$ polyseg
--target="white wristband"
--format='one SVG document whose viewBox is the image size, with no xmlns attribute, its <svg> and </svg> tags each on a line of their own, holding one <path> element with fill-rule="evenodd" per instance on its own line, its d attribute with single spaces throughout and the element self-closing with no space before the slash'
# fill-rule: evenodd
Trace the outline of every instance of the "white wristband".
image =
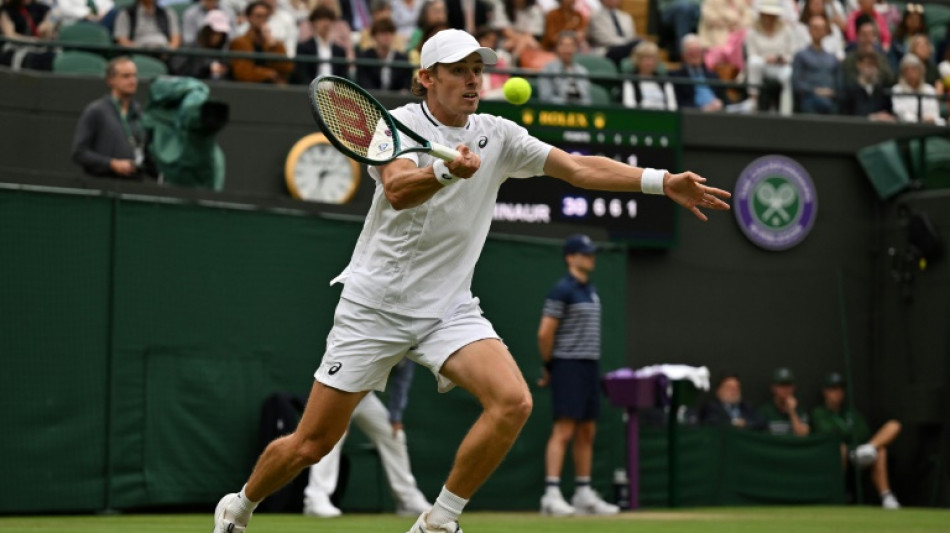
<svg viewBox="0 0 950 533">
<path fill-rule="evenodd" d="M 436 178 L 443 186 L 447 186 L 457 182 L 459 178 L 450 173 L 444 161 L 440 159 L 436 159 L 432 166 Z"/>
<path fill-rule="evenodd" d="M 644 168 L 641 177 L 641 190 L 644 194 L 663 195 L 664 194 L 664 178 L 667 172 L 665 169 Z"/>
</svg>

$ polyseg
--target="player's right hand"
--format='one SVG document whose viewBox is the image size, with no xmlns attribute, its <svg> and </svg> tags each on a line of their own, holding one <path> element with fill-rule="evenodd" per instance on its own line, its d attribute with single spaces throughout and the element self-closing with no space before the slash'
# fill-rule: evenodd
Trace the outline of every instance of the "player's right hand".
<svg viewBox="0 0 950 533">
<path fill-rule="evenodd" d="M 460 145 L 455 148 L 460 153 L 460 157 L 451 162 L 445 164 L 451 174 L 459 178 L 467 179 L 473 176 L 480 166 L 480 157 L 464 145 Z"/>
</svg>

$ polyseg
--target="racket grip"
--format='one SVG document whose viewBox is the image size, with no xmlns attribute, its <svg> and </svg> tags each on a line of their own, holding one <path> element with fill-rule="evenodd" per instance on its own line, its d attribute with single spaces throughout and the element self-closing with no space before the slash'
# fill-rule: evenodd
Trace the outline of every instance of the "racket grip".
<svg viewBox="0 0 950 533">
<path fill-rule="evenodd" d="M 458 151 L 440 144 L 430 142 L 430 154 L 441 159 L 446 162 L 450 162 L 461 156 Z"/>
</svg>

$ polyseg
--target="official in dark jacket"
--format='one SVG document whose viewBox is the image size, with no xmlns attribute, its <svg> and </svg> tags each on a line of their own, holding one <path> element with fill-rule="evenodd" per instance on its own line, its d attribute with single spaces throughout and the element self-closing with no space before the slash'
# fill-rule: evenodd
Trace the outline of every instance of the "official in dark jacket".
<svg viewBox="0 0 950 533">
<path fill-rule="evenodd" d="M 309 18 L 313 31 L 313 38 L 297 44 L 296 58 L 313 57 L 325 60 L 336 59 L 346 60 L 346 49 L 332 42 L 330 35 L 333 23 L 337 20 L 336 12 L 325 6 L 318 6 L 310 13 Z M 330 74 L 342 77 L 348 77 L 348 67 L 345 63 L 315 62 L 296 62 L 293 79 L 295 83 L 308 84 L 317 76 Z"/>
<path fill-rule="evenodd" d="M 766 425 L 764 420 L 747 403 L 742 400 L 740 379 L 736 375 L 730 374 L 722 377 L 719 382 L 716 389 L 716 397 L 711 399 L 701 407 L 699 417 L 701 424 L 716 426 L 730 426 L 741 428 L 757 430 L 764 430 Z"/>
<path fill-rule="evenodd" d="M 109 94 L 89 104 L 79 119 L 73 140 L 72 158 L 86 173 L 94 176 L 140 180 L 157 175 L 147 153 L 147 135 L 141 124 L 141 109 L 133 99 L 137 89 L 138 80 L 136 66 L 129 58 L 124 56 L 112 60 L 108 65 L 106 81 L 110 89 Z"/>
<path fill-rule="evenodd" d="M 384 18 L 374 22 L 371 28 L 371 34 L 375 43 L 374 47 L 361 51 L 359 55 L 360 59 L 384 61 L 386 65 L 361 65 L 357 67 L 357 81 L 364 88 L 369 90 L 408 91 L 411 85 L 412 73 L 411 68 L 402 68 L 389 66 L 395 63 L 408 63 L 408 56 L 393 49 L 392 44 L 396 34 L 396 29 L 392 19 Z"/>
</svg>

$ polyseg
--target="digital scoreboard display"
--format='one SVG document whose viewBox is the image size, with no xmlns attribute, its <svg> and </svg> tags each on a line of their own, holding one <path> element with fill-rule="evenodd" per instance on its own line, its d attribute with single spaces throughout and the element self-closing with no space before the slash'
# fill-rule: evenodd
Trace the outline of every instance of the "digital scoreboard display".
<svg viewBox="0 0 950 533">
<path fill-rule="evenodd" d="M 494 214 L 493 231 L 534 235 L 564 237 L 571 233 L 586 232 L 596 239 L 622 240 L 635 245 L 666 247 L 675 244 L 678 221 L 678 207 L 667 198 L 636 193 L 620 193 L 580 189 L 548 176 L 526 179 L 509 179 L 501 186 Z M 531 135 L 571 153 L 604 156 L 635 166 L 678 170 L 681 150 L 680 117 L 677 113 L 593 107 L 543 106 L 513 106 L 506 103 L 482 101 L 478 111 L 505 117 L 525 127 Z"/>
</svg>

